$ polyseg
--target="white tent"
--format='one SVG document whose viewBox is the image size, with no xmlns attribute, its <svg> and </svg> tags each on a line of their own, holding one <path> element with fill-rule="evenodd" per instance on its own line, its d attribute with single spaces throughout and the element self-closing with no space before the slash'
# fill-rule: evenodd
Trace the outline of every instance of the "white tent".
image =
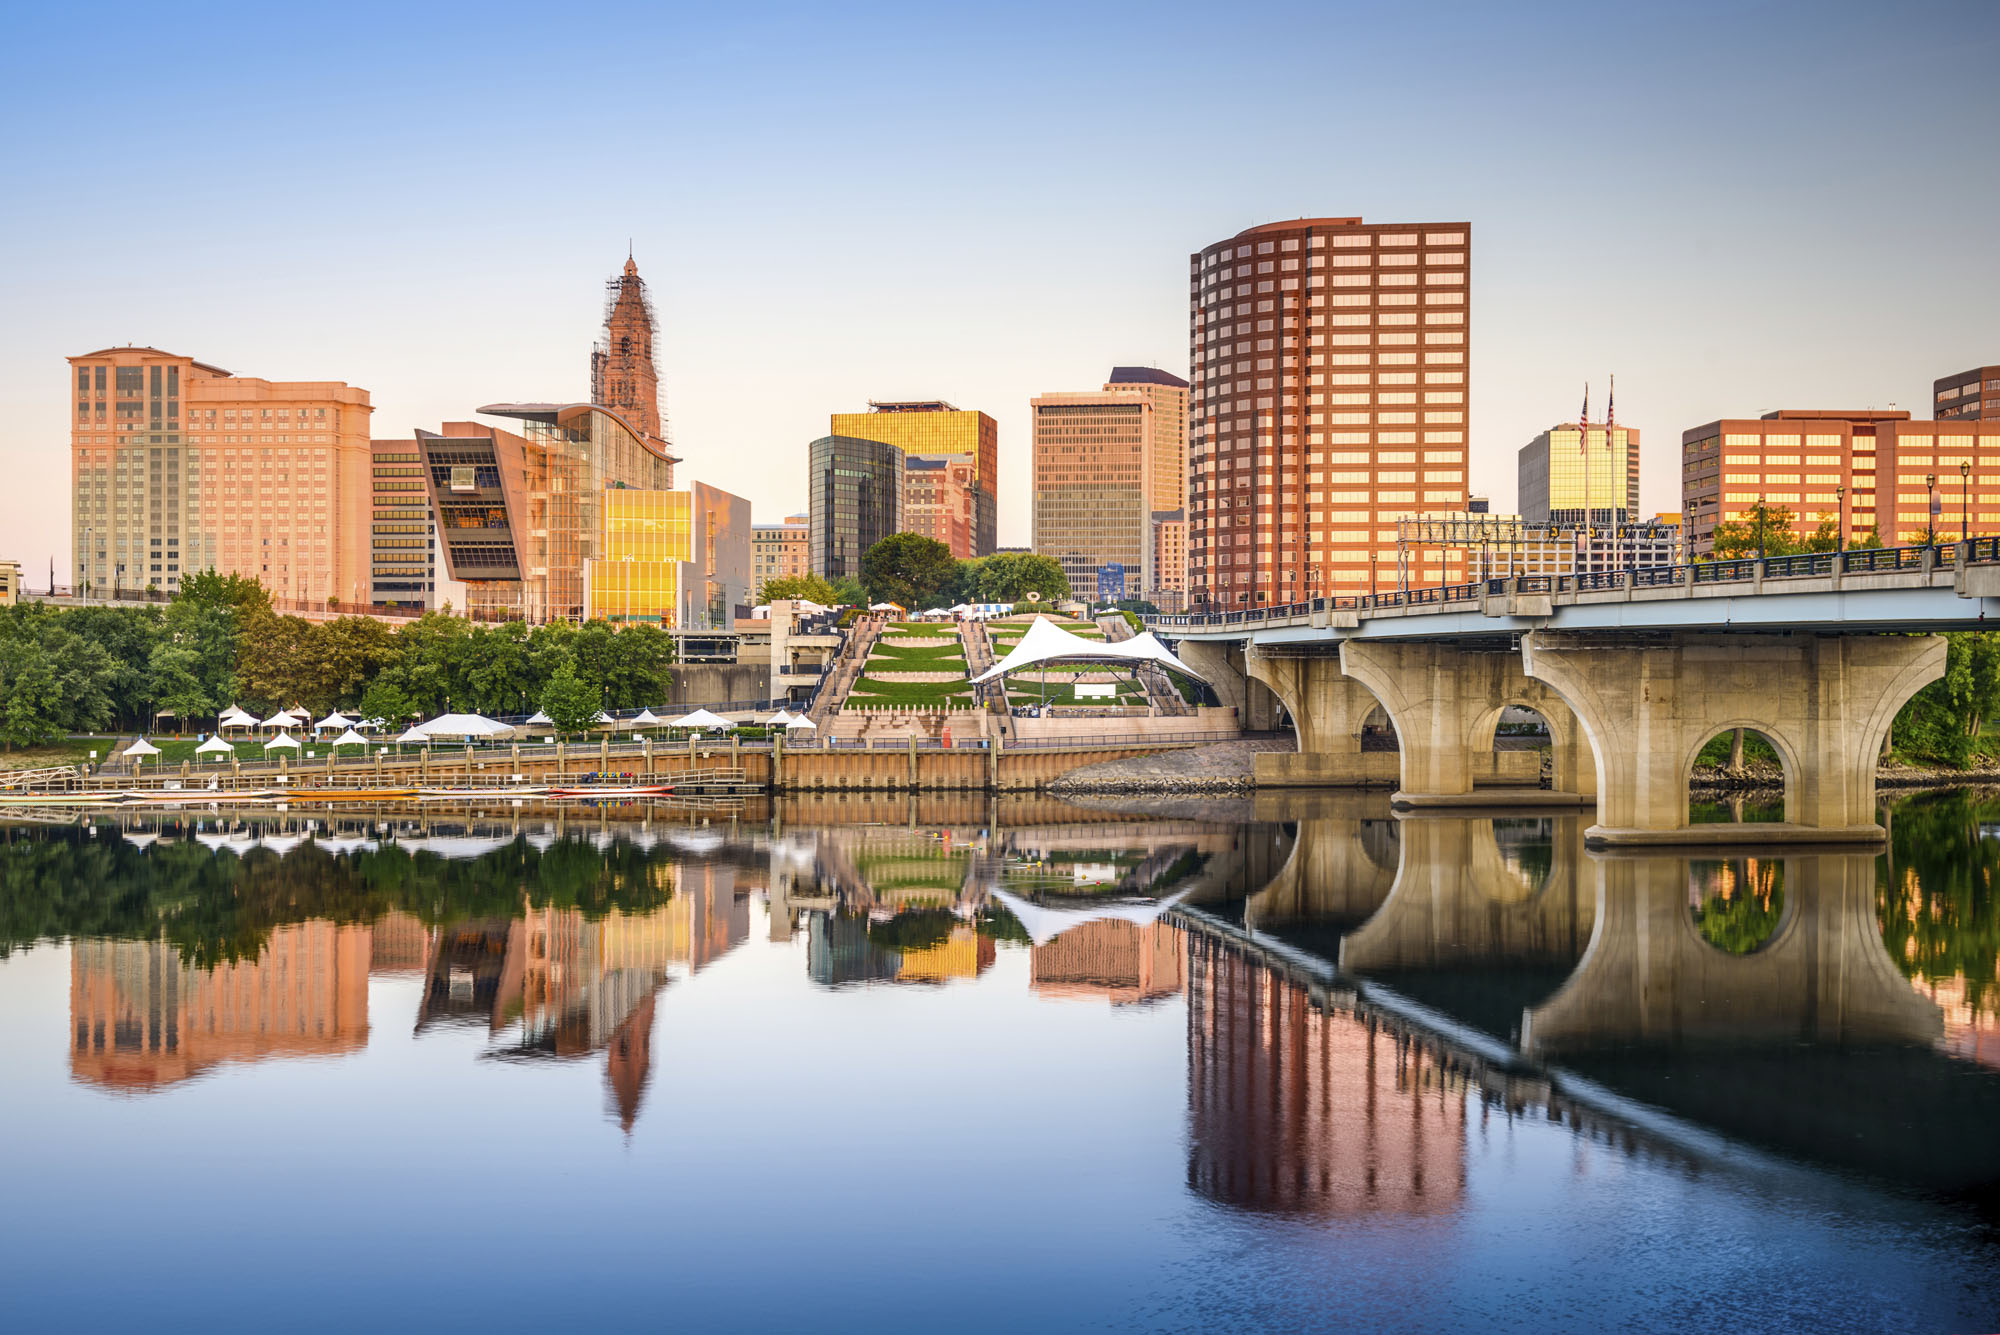
<svg viewBox="0 0 2000 1335">
<path fill-rule="evenodd" d="M 325 718 L 313 725 L 314 732 L 322 732 L 332 730 L 349 728 L 352 721 L 337 711 L 333 711 Z"/>
<path fill-rule="evenodd" d="M 977 684 L 1041 664 L 1057 662 L 1153 662 L 1180 672 L 1197 680 L 1206 680 L 1165 648 L 1150 631 L 1120 643 L 1086 639 L 1063 628 L 1044 617 L 1037 615 L 1014 648 L 1002 660 L 972 680 Z"/>
<path fill-rule="evenodd" d="M 479 738 L 494 738 L 511 735 L 514 730 L 508 725 L 474 714 L 445 714 L 428 722 L 416 725 L 413 731 L 420 731 L 433 740 L 448 738 L 462 738 L 468 740 Z"/>
<path fill-rule="evenodd" d="M 892 602 L 879 602 L 869 606 L 868 610 L 872 612 L 903 612 L 904 610 L 901 606 Z"/>
<path fill-rule="evenodd" d="M 218 729 L 226 729 L 234 727 L 254 728 L 260 725 L 257 717 L 244 711 L 238 706 L 233 705 L 218 718 Z"/>
<path fill-rule="evenodd" d="M 646 727 L 657 727 L 663 725 L 663 720 L 654 715 L 650 709 L 643 709 L 639 714 L 628 721 L 628 726 L 634 729 Z"/>
<path fill-rule="evenodd" d="M 210 754 L 230 755 L 234 753 L 233 745 L 218 736 L 211 736 L 200 744 L 195 750 L 197 755 Z"/>
<path fill-rule="evenodd" d="M 669 726 L 680 728 L 695 728 L 711 730 L 729 729 L 734 726 L 730 721 L 706 709 L 699 709 L 673 721 Z"/>
<path fill-rule="evenodd" d="M 258 726 L 268 728 L 287 729 L 298 726 L 298 722 L 289 711 L 281 711 L 262 721 Z"/>
<path fill-rule="evenodd" d="M 600 710 L 594 717 L 592 721 L 593 725 L 610 725 L 615 729 L 620 722 L 606 711 Z"/>
<path fill-rule="evenodd" d="M 366 748 L 369 744 L 368 739 L 350 727 L 329 744 L 336 749 L 342 746 L 359 746 Z"/>
<path fill-rule="evenodd" d="M 413 726 L 395 739 L 399 745 L 413 744 L 424 745 L 430 745 L 433 739 L 418 726 Z"/>
<path fill-rule="evenodd" d="M 920 614 L 925 617 L 943 617 L 951 615 L 950 610 L 943 608 L 933 608 L 924 611 Z"/>
<path fill-rule="evenodd" d="M 268 751 L 275 748 L 282 748 L 299 749 L 302 744 L 288 733 L 281 733 L 266 743 L 264 749 Z"/>
<path fill-rule="evenodd" d="M 764 721 L 763 725 L 767 727 L 786 727 L 796 716 L 782 708 Z"/>
<path fill-rule="evenodd" d="M 135 740 L 133 744 L 120 754 L 125 756 L 137 758 L 161 755 L 160 749 L 152 745 L 142 737 Z"/>
<path fill-rule="evenodd" d="M 552 721 L 546 713 L 539 710 L 526 720 L 524 726 L 534 726 L 539 725 L 544 726 L 551 725 Z"/>
<path fill-rule="evenodd" d="M 798 716 L 785 723 L 786 731 L 801 730 L 816 730 L 816 725 L 808 718 L 804 716 Z"/>
</svg>

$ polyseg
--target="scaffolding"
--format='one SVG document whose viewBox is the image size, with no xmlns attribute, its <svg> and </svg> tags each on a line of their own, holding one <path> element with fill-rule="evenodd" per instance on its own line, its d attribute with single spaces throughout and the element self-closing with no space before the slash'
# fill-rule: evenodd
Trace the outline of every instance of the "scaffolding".
<svg viewBox="0 0 2000 1335">
<path fill-rule="evenodd" d="M 1608 522 L 1530 521 L 1519 515 L 1452 512 L 1398 517 L 1397 523 L 1397 588 L 1412 588 L 1412 574 L 1425 547 L 1466 553 L 1467 581 L 1523 575 L 1563 575 L 1676 564 L 1680 560 L 1682 525 L 1654 520 L 1634 521 L 1613 518 Z"/>
</svg>

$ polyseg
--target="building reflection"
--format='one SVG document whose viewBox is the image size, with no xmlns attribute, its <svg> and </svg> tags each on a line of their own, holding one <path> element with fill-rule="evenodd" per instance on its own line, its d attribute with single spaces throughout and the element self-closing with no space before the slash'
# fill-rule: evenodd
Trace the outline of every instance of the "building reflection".
<svg viewBox="0 0 2000 1335">
<path fill-rule="evenodd" d="M 1030 951 L 1030 986 L 1040 995 L 1050 997 L 1104 999 L 1115 1005 L 1151 1002 L 1180 994 L 1185 983 L 1186 944 L 1182 930 L 1159 921 L 1144 925 L 1117 919 L 1102 919 L 1072 928 Z"/>
<path fill-rule="evenodd" d="M 1188 947 L 1188 1085 L 1191 1108 L 1188 1177 L 1190 1187 L 1220 1204 L 1251 1210 L 1318 1216 L 1382 1213 L 1433 1215 L 1454 1209 L 1465 1192 L 1466 1083 L 1439 1065 L 1432 1053 L 1363 1017 L 1313 999 L 1304 987 L 1222 940 L 1193 934 Z"/>
<path fill-rule="evenodd" d="M 189 1080 L 220 1063 L 337 1055 L 364 1047 L 368 1036 L 368 985 L 372 932 L 370 927 L 314 921 L 274 928 L 257 958 L 203 968 L 187 963 L 178 947 L 163 941 L 77 940 L 71 950 L 72 1077 L 123 1092 L 147 1092 Z"/>
</svg>

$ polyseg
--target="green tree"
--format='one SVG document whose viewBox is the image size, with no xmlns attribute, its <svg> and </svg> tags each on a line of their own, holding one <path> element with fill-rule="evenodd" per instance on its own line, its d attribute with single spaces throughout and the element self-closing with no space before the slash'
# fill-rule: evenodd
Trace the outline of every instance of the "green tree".
<svg viewBox="0 0 2000 1335">
<path fill-rule="evenodd" d="M 364 717 L 380 718 L 390 725 L 396 725 L 416 716 L 417 712 L 407 697 L 397 686 L 385 679 L 377 678 L 362 695 L 358 708 Z"/>
<path fill-rule="evenodd" d="M 833 593 L 833 604 L 855 607 L 867 605 L 870 600 L 867 590 L 859 580 L 852 576 L 841 576 L 831 582 Z"/>
<path fill-rule="evenodd" d="M 1026 600 L 1030 592 L 1039 593 L 1044 602 L 1055 602 L 1072 596 L 1071 586 L 1059 563 L 1052 558 L 1030 553 L 997 553 L 980 561 L 976 587 L 967 600 L 992 603 L 1014 603 Z"/>
<path fill-rule="evenodd" d="M 168 640 L 154 646 L 149 666 L 148 691 L 155 713 L 172 713 L 180 729 L 215 712 L 217 705 L 204 686 L 200 676 L 201 661 L 199 653 L 192 646 Z"/>
<path fill-rule="evenodd" d="M 1809 548 L 1794 533 L 1795 516 L 1785 507 L 1758 503 L 1745 512 L 1742 518 L 1719 523 L 1715 528 L 1713 554 L 1716 559 L 1733 559 L 1763 555 L 1773 557 L 1797 554 Z"/>
<path fill-rule="evenodd" d="M 827 607 L 833 605 L 837 599 L 837 592 L 834 585 L 820 576 L 808 574 L 801 576 L 785 576 L 767 579 L 756 596 L 759 603 L 768 603 L 782 599 L 806 599 Z"/>
<path fill-rule="evenodd" d="M 914 612 L 929 606 L 938 595 L 951 589 L 957 564 L 948 547 L 934 539 L 906 532 L 889 535 L 872 546 L 862 557 L 862 580 L 871 601 L 892 601 Z"/>
<path fill-rule="evenodd" d="M 540 711 L 550 719 L 551 725 L 559 734 L 573 734 L 584 730 L 592 725 L 601 707 L 597 691 L 580 679 L 574 667 L 566 663 L 557 669 L 545 688 L 540 699 Z"/>
</svg>

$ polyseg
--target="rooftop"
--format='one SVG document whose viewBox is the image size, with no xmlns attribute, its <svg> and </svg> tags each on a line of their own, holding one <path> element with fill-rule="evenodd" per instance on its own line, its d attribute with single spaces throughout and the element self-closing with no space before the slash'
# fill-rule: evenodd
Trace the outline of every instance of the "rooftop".
<svg viewBox="0 0 2000 1335">
<path fill-rule="evenodd" d="M 1189 382 L 1180 377 L 1156 368 L 1129 366 L 1113 367 L 1108 384 L 1151 384 L 1182 388 L 1189 388 Z"/>
</svg>

